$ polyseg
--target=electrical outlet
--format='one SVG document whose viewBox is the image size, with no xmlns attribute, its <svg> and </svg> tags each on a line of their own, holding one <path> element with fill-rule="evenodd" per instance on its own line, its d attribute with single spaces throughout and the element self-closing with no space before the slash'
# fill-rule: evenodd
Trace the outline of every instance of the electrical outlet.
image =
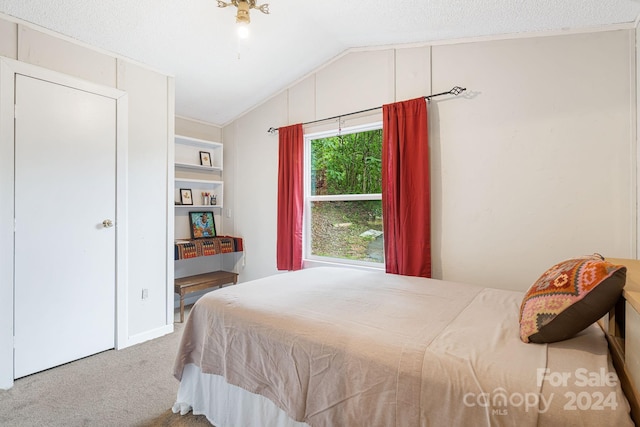
<svg viewBox="0 0 640 427">
<path fill-rule="evenodd" d="M 231 218 L 231 208 L 227 208 L 226 211 L 226 216 L 227 218 Z"/>
<path fill-rule="evenodd" d="M 148 289 L 144 288 L 143 290 L 142 288 L 142 298 L 143 300 L 148 298 Z"/>
</svg>

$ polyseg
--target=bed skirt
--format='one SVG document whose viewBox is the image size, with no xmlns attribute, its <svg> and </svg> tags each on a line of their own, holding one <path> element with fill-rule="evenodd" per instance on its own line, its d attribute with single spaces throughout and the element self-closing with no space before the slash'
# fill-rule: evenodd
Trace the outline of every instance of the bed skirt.
<svg viewBox="0 0 640 427">
<path fill-rule="evenodd" d="M 293 420 L 273 403 L 265 397 L 255 394 L 233 385 L 228 384 L 222 376 L 203 373 L 195 364 L 187 364 L 183 371 L 183 376 L 178 391 L 176 402 L 173 406 L 172 411 L 184 415 L 191 411 L 196 415 L 203 415 L 216 427 L 242 426 L 249 427 L 265 427 L 265 420 L 269 420 L 269 426 L 280 427 L 310 427 L 305 423 Z"/>
</svg>

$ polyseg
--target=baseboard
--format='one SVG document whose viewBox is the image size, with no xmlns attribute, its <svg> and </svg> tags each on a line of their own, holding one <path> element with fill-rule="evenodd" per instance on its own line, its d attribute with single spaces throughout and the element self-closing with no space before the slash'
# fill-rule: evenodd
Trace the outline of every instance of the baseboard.
<svg viewBox="0 0 640 427">
<path fill-rule="evenodd" d="M 171 333 L 174 331 L 174 327 L 173 323 L 168 325 L 128 337 L 127 342 L 122 346 L 117 349 L 122 349 L 131 346 L 163 336 Z"/>
<path fill-rule="evenodd" d="M 12 388 L 14 384 L 13 375 L 11 375 L 6 378 L 0 378 L 0 390 L 8 390 Z"/>
</svg>

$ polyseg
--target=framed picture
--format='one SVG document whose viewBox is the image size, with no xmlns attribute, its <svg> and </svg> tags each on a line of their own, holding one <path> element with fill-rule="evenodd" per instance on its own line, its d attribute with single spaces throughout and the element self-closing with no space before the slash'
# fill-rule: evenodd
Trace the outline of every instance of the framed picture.
<svg viewBox="0 0 640 427">
<path fill-rule="evenodd" d="M 209 152 L 200 151 L 200 161 L 201 165 L 206 166 L 212 166 L 212 163 L 211 156 Z"/>
<path fill-rule="evenodd" d="M 184 205 L 193 205 L 193 202 L 192 193 L 191 189 L 180 189 L 180 194 L 181 204 Z"/>
<path fill-rule="evenodd" d="M 217 237 L 214 219 L 213 212 L 201 212 L 189 212 L 190 222 L 191 238 L 193 239 Z"/>
</svg>

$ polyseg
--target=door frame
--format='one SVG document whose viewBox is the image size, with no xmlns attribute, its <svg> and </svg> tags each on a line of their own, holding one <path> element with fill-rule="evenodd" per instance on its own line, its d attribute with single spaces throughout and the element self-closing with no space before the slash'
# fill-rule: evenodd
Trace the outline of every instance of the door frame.
<svg viewBox="0 0 640 427">
<path fill-rule="evenodd" d="M 15 75 L 19 74 L 38 79 L 108 97 L 116 101 L 116 213 L 115 217 L 116 259 L 115 273 L 116 287 L 114 338 L 116 349 L 127 344 L 127 308 L 128 304 L 127 291 L 128 266 L 127 241 L 127 159 L 128 137 L 128 94 L 118 89 L 101 85 L 37 66 L 0 56 L 0 389 L 7 389 L 13 387 L 14 373 L 14 225 L 15 198 L 14 187 L 15 181 L 14 158 L 15 131 L 14 116 L 20 112 L 14 112 L 15 88 Z"/>
</svg>

